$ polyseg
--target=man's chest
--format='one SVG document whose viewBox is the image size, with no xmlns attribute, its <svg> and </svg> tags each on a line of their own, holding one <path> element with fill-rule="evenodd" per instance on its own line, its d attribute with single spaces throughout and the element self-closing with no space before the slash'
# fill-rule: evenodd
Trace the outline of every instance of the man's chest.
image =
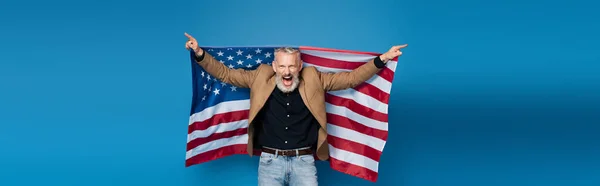
<svg viewBox="0 0 600 186">
<path fill-rule="evenodd" d="M 283 93 L 276 88 L 269 96 L 265 105 L 266 109 L 267 109 L 272 113 L 282 116 L 290 118 L 300 117 L 304 117 L 310 113 L 304 102 L 301 95 L 299 94 L 298 90 L 290 93 Z"/>
</svg>

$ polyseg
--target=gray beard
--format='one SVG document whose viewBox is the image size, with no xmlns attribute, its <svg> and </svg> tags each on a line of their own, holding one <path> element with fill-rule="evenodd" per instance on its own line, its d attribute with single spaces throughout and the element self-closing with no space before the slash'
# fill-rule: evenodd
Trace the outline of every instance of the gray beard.
<svg viewBox="0 0 600 186">
<path fill-rule="evenodd" d="M 282 92 L 287 93 L 294 91 L 298 86 L 299 84 L 299 78 L 296 76 L 292 76 L 292 83 L 291 87 L 287 88 L 283 83 L 282 81 L 282 77 L 283 76 L 277 75 L 275 82 L 276 81 L 277 88 L 281 90 Z"/>
</svg>

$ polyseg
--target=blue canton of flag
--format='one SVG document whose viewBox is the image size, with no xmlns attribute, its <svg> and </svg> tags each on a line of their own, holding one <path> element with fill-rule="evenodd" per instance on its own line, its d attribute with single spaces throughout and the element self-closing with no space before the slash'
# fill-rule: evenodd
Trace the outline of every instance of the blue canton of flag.
<svg viewBox="0 0 600 186">
<path fill-rule="evenodd" d="M 192 60 L 193 78 L 194 91 L 192 103 L 192 109 L 190 114 L 193 114 L 226 101 L 245 100 L 249 99 L 249 89 L 236 87 L 232 85 L 220 81 L 206 72 L 203 68 L 196 63 L 196 61 Z M 275 47 L 242 47 L 220 48 L 213 48 L 207 47 L 202 49 L 214 57 L 218 61 L 222 63 L 230 69 L 237 69 L 254 70 L 261 64 L 266 64 L 270 65 L 273 60 L 273 55 Z M 190 55 L 194 55 L 192 51 Z"/>
</svg>

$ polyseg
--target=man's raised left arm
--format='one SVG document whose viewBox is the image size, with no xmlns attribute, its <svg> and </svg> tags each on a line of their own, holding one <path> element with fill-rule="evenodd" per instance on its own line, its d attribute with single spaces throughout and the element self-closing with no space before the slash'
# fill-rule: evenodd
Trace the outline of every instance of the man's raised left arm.
<svg viewBox="0 0 600 186">
<path fill-rule="evenodd" d="M 326 91 L 333 91 L 346 89 L 355 87 L 371 78 L 380 70 L 385 67 L 386 63 L 391 60 L 402 55 L 401 49 L 407 47 L 407 43 L 403 45 L 393 46 L 390 50 L 368 62 L 353 70 L 348 72 L 326 73 L 320 72 L 320 76 L 321 82 L 323 86 Z"/>
</svg>

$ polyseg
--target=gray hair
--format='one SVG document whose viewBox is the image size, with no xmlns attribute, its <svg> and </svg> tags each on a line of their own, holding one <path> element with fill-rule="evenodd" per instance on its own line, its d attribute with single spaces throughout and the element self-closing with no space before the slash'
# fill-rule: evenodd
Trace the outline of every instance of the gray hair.
<svg viewBox="0 0 600 186">
<path fill-rule="evenodd" d="M 279 47 L 281 48 L 276 48 L 275 50 L 276 54 L 278 52 L 284 52 L 290 54 L 292 54 L 298 52 L 298 50 L 294 48 L 290 47 Z"/>
<path fill-rule="evenodd" d="M 274 57 L 276 62 L 277 57 L 277 53 L 281 52 L 289 54 L 296 54 L 298 63 L 302 63 L 301 59 L 300 58 L 300 51 L 298 49 L 291 47 L 279 47 L 281 48 L 276 48 L 274 52 Z"/>
</svg>

